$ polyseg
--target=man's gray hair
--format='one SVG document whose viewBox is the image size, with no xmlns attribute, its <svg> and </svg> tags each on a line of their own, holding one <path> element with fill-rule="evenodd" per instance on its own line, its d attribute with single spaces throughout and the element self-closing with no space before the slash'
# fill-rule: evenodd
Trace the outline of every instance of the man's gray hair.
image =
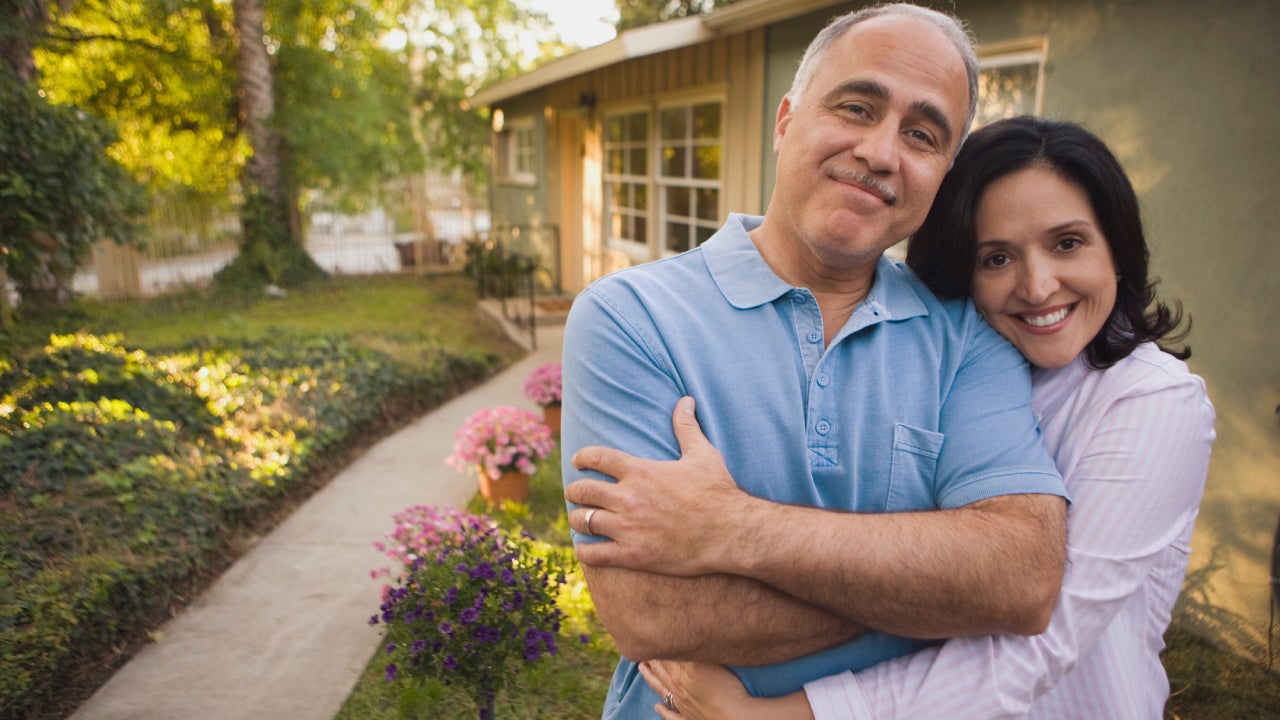
<svg viewBox="0 0 1280 720">
<path fill-rule="evenodd" d="M 849 29 L 859 23 L 873 18 L 894 15 L 903 15 L 918 18 L 929 22 L 943 32 L 962 57 L 967 77 L 969 98 L 968 115 L 960 136 L 962 142 L 956 144 L 957 149 L 968 134 L 976 112 L 979 67 L 974 38 L 959 18 L 949 14 L 909 3 L 890 3 L 868 7 L 835 17 L 814 39 L 807 48 L 802 58 L 791 87 L 787 94 L 793 105 L 798 102 L 827 50 Z"/>
</svg>

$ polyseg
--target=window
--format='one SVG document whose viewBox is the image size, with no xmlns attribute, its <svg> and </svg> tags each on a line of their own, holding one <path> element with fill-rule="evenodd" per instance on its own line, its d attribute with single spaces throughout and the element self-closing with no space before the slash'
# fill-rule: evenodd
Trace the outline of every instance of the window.
<svg viewBox="0 0 1280 720">
<path fill-rule="evenodd" d="M 973 127 L 979 127 L 993 120 L 1020 115 L 1037 115 L 1042 112 L 1044 71 L 1047 53 L 1047 41 L 1041 39 L 1002 44 L 983 48 L 980 54 L 979 99 Z"/>
<path fill-rule="evenodd" d="M 533 185 L 537 183 L 537 147 L 536 124 L 532 117 L 524 117 L 507 122 L 504 130 L 499 136 L 500 180 L 507 183 Z"/>
<path fill-rule="evenodd" d="M 661 160 L 657 183 L 661 200 L 664 252 L 674 254 L 696 247 L 711 237 L 719 227 L 721 127 L 721 109 L 719 103 L 705 103 L 696 105 L 664 108 L 660 113 Z"/>
<path fill-rule="evenodd" d="M 686 251 L 708 240 L 720 226 L 722 107 L 718 100 L 687 104 L 664 104 L 649 108 L 608 114 L 605 119 L 604 145 L 605 169 L 604 175 L 608 243 L 638 262 Z"/>
<path fill-rule="evenodd" d="M 648 111 L 642 111 L 608 116 L 605 122 L 604 147 L 605 166 L 603 176 L 605 187 L 605 202 L 608 213 L 608 240 L 615 245 L 633 245 L 630 254 L 640 254 L 647 243 L 649 214 L 648 191 L 649 160 Z"/>
</svg>

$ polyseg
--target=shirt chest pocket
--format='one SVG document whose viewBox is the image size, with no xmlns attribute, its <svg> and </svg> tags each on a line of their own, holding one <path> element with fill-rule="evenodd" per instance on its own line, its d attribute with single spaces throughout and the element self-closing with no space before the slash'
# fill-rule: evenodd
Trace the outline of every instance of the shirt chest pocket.
<svg viewBox="0 0 1280 720">
<path fill-rule="evenodd" d="M 935 495 L 936 476 L 938 461 L 945 438 L 943 434 L 899 423 L 894 425 L 893 446 L 889 485 L 885 511 L 892 512 L 931 509 L 936 508 Z"/>
</svg>

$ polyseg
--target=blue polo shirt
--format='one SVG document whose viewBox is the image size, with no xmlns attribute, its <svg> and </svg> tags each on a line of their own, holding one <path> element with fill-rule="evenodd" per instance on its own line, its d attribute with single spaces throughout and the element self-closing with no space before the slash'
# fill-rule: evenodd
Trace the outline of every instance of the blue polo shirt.
<svg viewBox="0 0 1280 720">
<path fill-rule="evenodd" d="M 821 312 L 809 290 L 789 286 L 768 267 L 747 234 L 761 218 L 736 214 L 705 244 L 689 252 L 608 275 L 581 293 L 574 302 L 564 331 L 563 472 L 565 484 L 586 475 L 569 464 L 574 451 L 586 445 L 605 445 L 648 459 L 678 459 L 679 449 L 671 427 L 671 412 L 680 396 L 694 396 L 703 432 L 722 453 L 734 480 L 748 493 L 780 502 L 870 512 L 888 512 L 957 507 L 1006 493 L 1066 494 L 1060 476 L 1041 443 L 1032 411 L 1029 375 L 1023 357 L 983 321 L 969 301 L 939 301 L 902 264 L 881 258 L 872 290 L 825 349 Z M 842 646 L 776 665 L 735 669 L 754 696 L 775 696 L 799 690 L 805 682 L 847 669 L 854 671 L 924 646 L 925 642 L 870 632 Z M 651 718 L 658 698 L 641 678 L 635 664 L 623 658 L 615 672 L 604 718 Z M 602 539 L 575 535 L 575 543 Z"/>
</svg>

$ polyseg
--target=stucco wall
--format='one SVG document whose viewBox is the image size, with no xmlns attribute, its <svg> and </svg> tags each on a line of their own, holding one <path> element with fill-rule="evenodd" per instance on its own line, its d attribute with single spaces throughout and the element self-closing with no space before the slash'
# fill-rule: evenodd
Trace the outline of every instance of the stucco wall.
<svg viewBox="0 0 1280 720">
<path fill-rule="evenodd" d="M 1193 320 L 1191 367 L 1205 378 L 1218 414 L 1218 438 L 1193 546 L 1192 570 L 1179 612 L 1203 619 L 1209 606 L 1226 612 L 1203 625 L 1204 631 L 1258 656 L 1265 654 L 1270 597 L 1269 561 L 1280 505 L 1280 344 L 1280 243 L 1273 236 L 1280 224 L 1280 202 L 1271 196 L 1280 186 L 1280 41 L 1280 4 L 1270 0 L 956 0 L 956 13 L 969 22 L 980 43 L 987 44 L 1043 35 L 1049 38 L 1044 114 L 1082 122 L 1110 144 L 1128 170 L 1142 199 L 1155 275 L 1162 277 L 1161 296 L 1180 301 Z M 771 117 L 789 83 L 805 44 L 830 16 L 861 4 L 852 3 L 775 26 L 768 35 L 766 102 Z M 770 124 L 762 138 L 767 199 L 774 173 Z"/>
</svg>

